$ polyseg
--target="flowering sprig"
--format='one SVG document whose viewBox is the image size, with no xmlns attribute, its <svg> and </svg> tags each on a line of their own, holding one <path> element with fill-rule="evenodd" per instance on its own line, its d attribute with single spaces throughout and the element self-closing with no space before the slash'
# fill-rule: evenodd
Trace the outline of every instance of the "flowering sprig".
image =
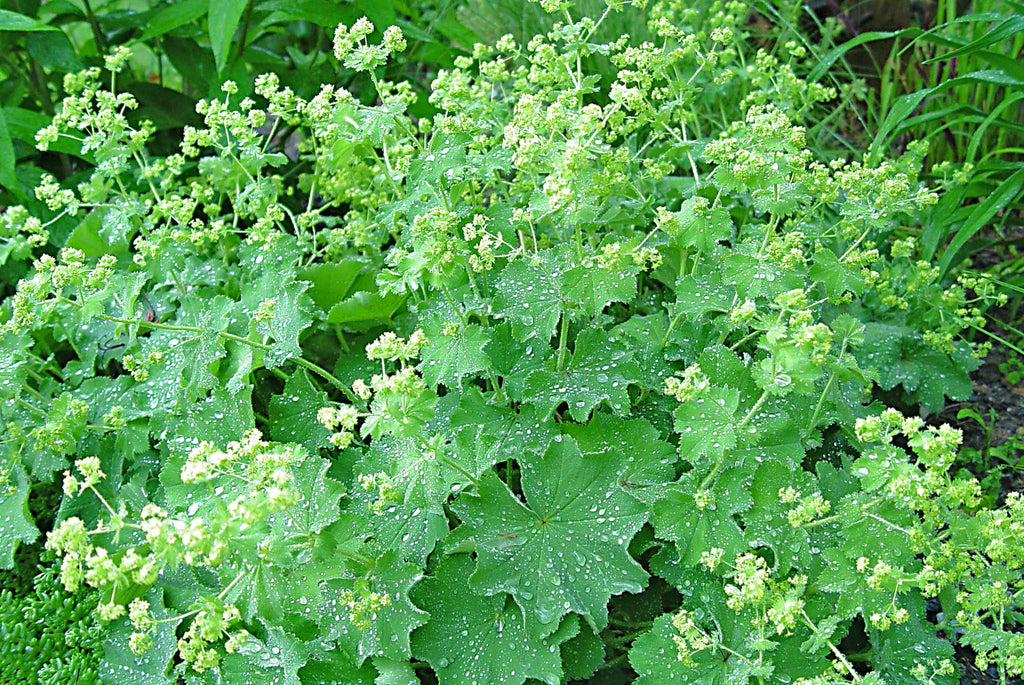
<svg viewBox="0 0 1024 685">
<path fill-rule="evenodd" d="M 115 510 L 95 487 L 105 478 L 99 458 L 89 457 L 75 461 L 76 473 L 65 472 L 63 490 L 70 499 L 88 492 L 98 499 L 108 515 L 90 529 L 78 516 L 63 520 L 48 537 L 46 547 L 62 557 L 61 580 L 70 592 L 83 583 L 98 590 L 103 599 L 98 610 L 103 621 L 113 621 L 127 614 L 134 629 L 128 643 L 133 652 L 140 653 L 151 647 L 157 624 L 146 600 L 142 598 L 164 572 L 179 565 L 216 568 L 230 561 L 240 570 L 218 596 L 204 599 L 187 614 L 172 620 L 192 619 L 178 645 L 181 658 L 198 672 L 218 666 L 220 655 L 216 643 L 230 654 L 244 644 L 248 632 L 240 626 L 240 611 L 224 598 L 250 575 L 251 547 L 260 548 L 264 541 L 260 531 L 271 516 L 296 504 L 300 499 L 292 471 L 301 457 L 300 447 L 274 445 L 262 440 L 260 433 L 254 429 L 221 449 L 210 442 L 202 442 L 188 452 L 179 475 L 185 485 L 216 484 L 222 498 L 208 501 L 204 507 L 177 515 L 149 502 L 134 516 L 122 506 Z M 128 544 L 109 548 L 103 541 L 110 532 Z"/>
<path fill-rule="evenodd" d="M 354 431 L 359 414 L 355 408 L 347 405 L 332 407 L 321 407 L 317 413 L 317 421 L 332 433 L 329 439 L 332 445 L 338 449 L 344 449 L 350 445 L 354 438 Z"/>
<path fill-rule="evenodd" d="M 362 435 L 377 438 L 386 433 L 404 437 L 415 435 L 433 415 L 437 394 L 428 388 L 415 368 L 407 363 L 419 355 L 422 348 L 429 343 L 422 331 L 418 329 L 406 340 L 388 331 L 366 347 L 367 358 L 381 361 L 381 373 L 373 375 L 369 384 L 360 383 L 360 392 L 372 396 L 368 413 L 361 428 Z M 387 361 L 398 362 L 398 369 L 390 374 L 387 368 Z"/>
</svg>

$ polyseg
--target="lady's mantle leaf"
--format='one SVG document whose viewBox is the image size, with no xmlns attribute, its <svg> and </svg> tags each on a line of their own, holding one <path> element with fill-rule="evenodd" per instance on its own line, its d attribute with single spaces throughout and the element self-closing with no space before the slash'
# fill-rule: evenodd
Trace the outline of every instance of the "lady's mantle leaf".
<svg viewBox="0 0 1024 685">
<path fill-rule="evenodd" d="M 781 636 L 770 630 L 763 634 L 753 622 L 754 612 L 750 607 L 738 612 L 727 607 L 723 579 L 703 568 L 684 568 L 675 561 L 676 552 L 666 546 L 652 558 L 650 564 L 652 572 L 667 580 L 678 589 L 683 598 L 682 608 L 690 612 L 698 627 L 730 650 L 713 647 L 691 653 L 692 663 L 688 666 L 678 659 L 679 650 L 672 636 L 679 634 L 672 624 L 673 614 L 666 614 L 658 618 L 650 631 L 636 640 L 629 655 L 630 663 L 641 677 L 636 681 L 637 685 L 659 685 L 666 683 L 730 684 L 768 682 L 790 682 L 802 677 L 813 677 L 826 672 L 831 662 L 821 653 L 806 653 L 802 648 L 813 635 L 809 629 L 801 625 Z M 766 663 L 758 665 L 758 640 L 763 637 L 774 644 L 766 645 Z M 820 621 L 824 616 L 809 602 L 807 610 L 813 620 Z M 837 642 L 840 637 L 830 636 Z"/>
<path fill-rule="evenodd" d="M 19 541 L 29 543 L 35 540 L 39 533 L 29 516 L 27 501 L 29 493 L 29 485 L 25 474 L 20 466 L 16 466 L 5 475 L 0 486 L 0 545 L 0 568 L 9 569 L 13 567 L 13 553 Z"/>
<path fill-rule="evenodd" d="M 682 404 L 674 411 L 674 426 L 680 436 L 679 445 L 679 453 L 685 459 L 695 464 L 699 462 L 702 455 L 713 458 L 736 446 L 735 414 L 739 401 L 739 393 L 731 388 L 712 388 L 706 396 Z"/>
<path fill-rule="evenodd" d="M 824 562 L 819 552 L 824 548 L 833 546 L 838 523 L 816 525 L 812 528 L 791 525 L 786 517 L 795 504 L 783 504 L 778 493 L 784 488 L 792 487 L 805 496 L 817 492 L 816 480 L 806 471 L 800 468 L 792 469 L 783 460 L 773 458 L 760 465 L 751 482 L 750 491 L 753 501 L 751 508 L 742 515 L 748 545 L 752 548 L 770 547 L 775 555 L 777 573 L 788 573 L 795 567 L 804 570 L 813 569 L 818 571 Z"/>
<path fill-rule="evenodd" d="M 104 658 L 100 665 L 102 682 L 118 685 L 165 685 L 172 680 L 166 675 L 176 648 L 175 629 L 178 622 L 169 616 L 164 606 L 163 590 L 152 589 L 145 597 L 157 622 L 155 632 L 152 636 L 154 646 L 140 655 L 133 654 L 128 647 L 129 636 L 134 630 L 126 618 L 122 618 L 108 628 L 107 639 L 104 643 Z"/>
<path fill-rule="evenodd" d="M 464 524 L 451 534 L 457 544 L 461 540 L 475 544 L 478 566 L 472 578 L 473 587 L 487 594 L 510 592 L 528 613 L 540 620 L 548 633 L 556 629 L 558 619 L 570 612 L 593 616 L 601 626 L 607 619 L 607 603 L 612 595 L 643 590 L 648 576 L 628 554 L 626 547 L 648 517 L 645 507 L 623 491 L 618 482 L 624 464 L 614 451 L 583 456 L 573 439 L 567 436 L 556 437 L 540 460 L 522 462 L 522 484 L 527 504 L 522 504 L 493 472 L 488 472 L 479 480 L 475 496 L 462 495 L 453 505 Z"/>
<path fill-rule="evenodd" d="M 169 412 L 186 407 L 204 394 L 203 390 L 219 387 L 219 381 L 211 370 L 212 365 L 227 354 L 218 332 L 227 330 L 236 312 L 237 303 L 220 294 L 208 299 L 184 299 L 179 307 L 177 319 L 171 323 L 202 330 L 198 332 L 159 330 L 140 340 L 141 349 L 137 357 L 144 358 L 151 353 L 157 353 L 162 357 L 162 361 L 150 367 L 148 381 L 137 386 L 136 391 L 152 411 L 163 409 Z"/>
<path fill-rule="evenodd" d="M 680 278 L 676 283 L 676 291 L 677 301 L 675 307 L 675 314 L 683 313 L 694 322 L 708 313 L 727 313 L 736 303 L 735 290 L 716 274 L 702 276 L 698 278 L 689 275 Z"/>
<path fill-rule="evenodd" d="M 857 359 L 862 369 L 877 369 L 879 386 L 888 391 L 901 384 L 912 402 L 919 402 L 925 412 L 935 412 L 942 408 L 946 397 L 953 399 L 966 399 L 972 391 L 972 386 L 968 373 L 981 362 L 971 358 L 963 346 L 952 356 L 936 350 L 925 344 L 920 334 L 900 325 L 871 322 L 865 326 L 864 343 L 857 353 Z"/>
<path fill-rule="evenodd" d="M 581 621 L 580 632 L 575 636 L 561 645 L 561 654 L 566 677 L 572 679 L 586 679 L 591 677 L 604 663 L 606 657 L 605 646 L 601 638 L 589 625 Z"/>
<path fill-rule="evenodd" d="M 565 273 L 562 279 L 564 286 L 563 291 L 567 300 L 582 309 L 587 316 L 594 317 L 603 311 L 606 306 L 612 302 L 629 302 L 637 295 L 636 275 L 619 268 L 603 268 L 595 264 L 576 266 Z"/>
<path fill-rule="evenodd" d="M 314 307 L 312 300 L 305 292 L 311 285 L 305 281 L 295 281 L 282 286 L 279 275 L 268 271 L 252 288 L 243 294 L 243 305 L 248 312 L 254 313 L 261 303 L 269 300 L 273 302 L 273 316 L 267 320 L 262 320 L 250 325 L 259 334 L 271 339 L 270 349 L 265 354 L 264 363 L 269 369 L 279 366 L 289 358 L 302 356 L 302 351 L 299 346 L 299 337 L 301 332 L 312 324 L 311 312 Z"/>
<path fill-rule="evenodd" d="M 907 677 L 915 666 L 937 664 L 944 659 L 952 659 L 954 655 L 953 645 L 947 640 L 936 636 L 936 626 L 927 621 L 924 600 L 916 590 L 906 595 L 902 605 L 909 610 L 909 620 L 903 624 L 895 624 L 885 631 L 873 629 L 869 632 L 872 648 L 872 664 L 887 682 L 896 685 L 908 684 L 917 680 Z M 953 685 L 959 681 L 955 674 L 935 674 L 929 682 L 938 685 Z M 982 645 L 974 644 L 980 653 Z"/>
<path fill-rule="evenodd" d="M 665 349 L 662 344 L 666 339 L 668 328 L 668 319 L 663 311 L 647 316 L 635 315 L 611 331 L 610 339 L 614 342 L 621 343 L 632 350 L 634 358 L 640 370 L 640 374 L 635 380 L 643 389 L 661 391 L 666 377 L 670 375 L 671 370 L 666 361 Z"/>
<path fill-rule="evenodd" d="M 637 639 L 629 653 L 630 664 L 640 676 L 634 685 L 663 685 L 667 683 L 699 683 L 703 685 L 718 685 L 767 682 L 778 683 L 817 676 L 828 671 L 831 662 L 819 655 L 804 653 L 799 647 L 810 637 L 810 631 L 803 627 L 794 634 L 778 637 L 770 633 L 770 639 L 774 644 L 761 665 L 757 663 L 758 652 L 748 646 L 758 638 L 756 630 L 747 626 L 747 621 L 738 621 L 725 630 L 723 642 L 734 654 L 713 647 L 691 654 L 692 664 L 687 666 L 678 657 L 678 649 L 673 639 L 678 634 L 672 624 L 673 614 L 664 614 L 656 620 L 651 630 Z M 702 629 L 714 634 L 717 625 L 723 625 L 722 618 L 726 611 L 724 593 L 720 593 L 724 612 L 698 608 L 694 613 L 700 616 L 715 616 L 715 621 L 698 622 Z"/>
<path fill-rule="evenodd" d="M 494 462 L 477 465 L 471 461 L 473 455 L 462 454 L 450 443 L 436 438 L 429 448 L 413 438 L 389 437 L 375 441 L 359 464 L 359 472 L 370 475 L 383 471 L 390 476 L 403 501 L 421 503 L 439 503 L 444 501 L 450 493 L 455 492 L 471 481 L 464 473 L 478 474 Z"/>
<path fill-rule="evenodd" d="M 545 341 L 552 337 L 562 311 L 562 299 L 559 278 L 559 260 L 554 249 L 542 253 L 533 260 L 519 260 L 508 265 L 502 272 L 496 285 L 497 293 L 494 311 L 501 312 L 510 320 L 514 336 L 521 341 L 536 337 Z"/>
<path fill-rule="evenodd" d="M 343 484 L 328 476 L 327 472 L 330 467 L 330 462 L 307 452 L 301 462 L 292 466 L 295 482 L 301 495 L 301 500 L 287 511 L 286 515 L 277 515 L 277 519 L 285 523 L 285 527 L 304 534 L 318 533 L 339 518 L 340 512 L 339 500 L 346 493 Z"/>
<path fill-rule="evenodd" d="M 518 402 L 522 401 L 526 380 L 531 372 L 546 368 L 554 353 L 548 342 L 536 339 L 520 342 L 514 338 L 509 324 L 503 324 L 492 329 L 493 333 L 485 350 L 494 370 L 502 380 L 502 389 L 509 398 Z"/>
<path fill-rule="evenodd" d="M 610 302 L 630 301 L 636 295 L 636 276 L 628 271 L 604 269 L 596 265 L 582 265 L 568 247 L 564 245 L 540 252 L 529 259 L 515 261 L 506 267 L 498 280 L 495 311 L 503 313 L 510 320 L 515 338 L 522 341 L 535 337 L 546 341 L 552 336 L 564 307 L 568 305 L 583 312 L 588 317 L 596 317 Z"/>
<path fill-rule="evenodd" d="M 720 486 L 719 477 L 709 495 L 712 501 L 702 507 L 698 504 L 692 491 L 671 490 L 655 503 L 653 511 L 653 520 L 658 537 L 676 542 L 679 550 L 681 563 L 687 566 L 699 564 L 701 554 L 715 547 L 724 549 L 726 558 L 731 558 L 745 549 L 744 534 L 732 516 L 737 511 L 728 491 Z"/>
<path fill-rule="evenodd" d="M 585 425 L 565 423 L 565 431 L 575 439 L 581 451 L 586 455 L 605 453 L 612 453 L 622 466 L 619 482 L 631 496 L 649 505 L 653 503 L 663 492 L 665 484 L 675 479 L 674 465 L 677 459 L 674 446 L 659 439 L 658 433 L 645 418 L 625 420 L 601 413 L 595 415 L 591 422 Z"/>
<path fill-rule="evenodd" d="M 210 678 L 212 683 L 255 685 L 300 685 L 299 669 L 306 663 L 307 655 L 303 645 L 297 639 L 278 627 L 273 626 L 268 629 L 266 641 L 250 637 L 238 653 L 226 655 L 219 668 L 219 677 Z"/>
<path fill-rule="evenodd" d="M 460 325 L 452 335 L 447 335 L 442 332 L 444 326 L 436 323 L 426 331 L 430 343 L 422 352 L 423 362 L 421 368 L 424 380 L 428 386 L 435 387 L 440 383 L 450 387 L 461 386 L 462 377 L 487 369 L 490 365 L 484 349 L 489 339 L 489 331 L 476 324 Z"/>
<path fill-rule="evenodd" d="M 576 421 L 585 422 L 593 408 L 606 399 L 616 414 L 623 416 L 627 413 L 630 405 L 627 387 L 640 373 L 629 352 L 623 347 L 612 342 L 604 331 L 597 329 L 587 329 L 579 334 L 571 360 L 563 372 L 550 369 L 535 371 L 527 378 L 524 393 L 524 401 L 537 406 L 549 418 L 561 402 L 568 403 L 569 413 Z"/>
<path fill-rule="evenodd" d="M 709 685 L 723 682 L 727 672 L 727 663 L 720 659 L 709 658 L 709 652 L 700 652 L 693 656 L 695 664 L 688 667 L 677 658 L 678 650 L 672 638 L 676 633 L 671 623 L 672 615 L 666 613 L 656 620 L 650 631 L 641 636 L 634 642 L 629 654 L 630 664 L 640 677 L 636 681 L 636 685 L 663 685 L 669 683 L 705 683 Z"/>
<path fill-rule="evenodd" d="M 444 558 L 434 577 L 424 580 L 413 592 L 414 599 L 431 614 L 430 622 L 412 635 L 413 655 L 430 663 L 437 675 L 440 685 L 462 685 L 472 683 L 503 683 L 507 685 L 521 685 L 528 677 L 554 685 L 563 679 L 557 642 L 558 633 L 543 641 L 530 637 L 536 630 L 528 630 L 521 610 L 503 593 L 485 597 L 466 590 L 466 585 L 474 566 L 468 554 L 459 554 Z M 536 621 L 531 615 L 526 614 L 526 624 Z"/>
<path fill-rule="evenodd" d="M 371 661 L 379 673 L 378 677 L 374 680 L 374 685 L 420 685 L 420 681 L 411 662 L 405 661 L 398 661 L 381 657 L 376 657 Z"/>
<path fill-rule="evenodd" d="M 459 397 L 459 404 L 451 414 L 449 421 L 456 434 L 455 442 L 460 452 L 459 462 L 463 464 L 472 463 L 478 468 L 477 474 L 499 461 L 510 459 L 521 459 L 524 450 L 540 457 L 558 428 L 554 422 L 540 419 L 532 407 L 520 407 L 518 411 L 490 403 L 477 388 L 470 387 Z"/>
<path fill-rule="evenodd" d="M 285 385 L 283 393 L 270 401 L 271 439 L 278 442 L 302 444 L 310 454 L 315 455 L 318 449 L 330 447 L 330 432 L 317 421 L 317 411 L 329 404 L 327 393 L 316 388 L 310 380 L 305 370 L 300 368 L 291 375 Z"/>
<path fill-rule="evenodd" d="M 370 591 L 388 596 L 388 603 L 375 613 L 369 628 L 362 630 L 352 623 L 348 609 L 339 602 L 332 603 L 336 613 L 327 617 L 330 631 L 330 639 L 340 639 L 342 643 L 358 640 L 358 655 L 362 660 L 377 655 L 400 661 L 407 661 L 410 656 L 410 632 L 428 622 L 428 614 L 413 605 L 409 598 L 409 591 L 420 578 L 421 566 L 403 561 L 396 553 L 388 551 L 375 561 L 371 575 L 366 581 Z M 328 581 L 329 590 L 352 589 L 357 581 L 345 579 Z"/>
<path fill-rule="evenodd" d="M 333 647 L 331 643 L 323 643 L 319 653 L 314 653 L 304 666 L 298 671 L 302 685 L 336 685 L 341 682 L 347 685 L 374 685 L 377 672 L 370 662 L 363 662 L 362 666 L 355 664 L 353 658 L 344 650 Z M 306 643 L 307 649 L 312 644 Z M 325 650 L 324 646 L 332 647 Z"/>
</svg>

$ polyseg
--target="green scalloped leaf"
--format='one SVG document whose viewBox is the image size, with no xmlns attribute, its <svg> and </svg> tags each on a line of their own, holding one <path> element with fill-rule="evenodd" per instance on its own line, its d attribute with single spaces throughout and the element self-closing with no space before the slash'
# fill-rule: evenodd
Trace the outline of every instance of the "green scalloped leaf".
<svg viewBox="0 0 1024 685">
<path fill-rule="evenodd" d="M 279 273 L 268 267 L 256 282 L 247 284 L 243 291 L 242 306 L 247 315 L 252 316 L 261 303 L 268 299 L 274 301 L 273 315 L 269 320 L 250 323 L 250 338 L 265 336 L 271 340 L 270 349 L 263 353 L 263 363 L 268 368 L 275 368 L 291 358 L 303 356 L 299 341 L 300 333 L 312 324 L 311 314 L 315 305 L 306 292 L 311 286 L 311 282 L 300 280 L 288 281 L 288 273 Z"/>
<path fill-rule="evenodd" d="M 302 444 L 310 454 L 317 454 L 318 449 L 330 447 L 330 432 L 317 419 L 317 410 L 330 404 L 327 393 L 313 385 L 305 369 L 298 368 L 290 375 L 281 394 L 272 398 L 270 402 L 269 415 L 271 426 L 270 435 L 271 439 L 278 442 Z"/>
<path fill-rule="evenodd" d="M 928 621 L 925 602 L 917 591 L 912 591 L 902 598 L 900 606 L 908 610 L 909 618 L 906 623 L 893 625 L 887 630 L 870 629 L 869 635 L 872 648 L 871 663 L 887 685 L 918 685 L 923 681 L 913 676 L 912 671 L 915 666 L 924 665 L 928 674 L 944 659 L 954 660 L 954 648 L 949 640 L 940 638 L 936 635 L 937 627 Z M 954 685 L 961 680 L 954 674 L 933 675 L 928 685 Z M 1009 638 L 1012 633 L 1002 633 Z"/>
<path fill-rule="evenodd" d="M 398 661 L 382 657 L 373 657 L 372 662 L 379 674 L 374 681 L 374 685 L 422 685 L 412 664 L 407 661 Z"/>
<path fill-rule="evenodd" d="M 646 521 L 647 509 L 621 489 L 619 482 L 624 465 L 616 453 L 608 452 L 583 455 L 570 436 L 556 436 L 542 458 L 522 462 L 522 485 L 526 503 L 521 502 L 492 471 L 479 478 L 474 495 L 461 495 L 452 506 L 464 523 L 450 537 L 452 548 L 460 543 L 473 547 L 477 555 L 477 569 L 472 578 L 473 588 L 486 594 L 511 593 L 526 611 L 552 632 L 562 617 L 570 612 L 593 617 L 600 626 L 607 621 L 607 605 L 611 595 L 642 591 L 648 576 L 626 550 L 631 539 Z"/>
<path fill-rule="evenodd" d="M 663 539 L 670 540 L 677 544 L 681 562 L 688 566 L 699 564 L 701 554 L 713 548 L 725 549 L 725 558 L 729 559 L 746 549 L 744 533 L 733 517 L 735 510 L 730 504 L 731 497 L 728 492 L 724 493 L 724 502 L 717 492 L 719 487 L 712 490 L 716 503 L 701 509 L 697 504 L 692 493 L 677 489 L 670 490 L 654 504 L 652 519 L 657 535 Z"/>
<path fill-rule="evenodd" d="M 676 284 L 676 299 L 675 312 L 685 314 L 689 320 L 694 321 L 702 317 L 709 312 L 722 313 L 729 312 L 736 303 L 735 289 L 723 281 L 720 274 L 704 275 L 698 278 L 689 275 L 681 277 Z"/>
<path fill-rule="evenodd" d="M 507 323 L 494 328 L 491 338 L 485 349 L 494 371 L 501 379 L 502 390 L 511 399 L 522 402 L 526 380 L 531 372 L 547 368 L 549 360 L 553 359 L 554 351 L 546 340 L 532 339 L 521 342 L 512 335 L 512 327 Z"/>
<path fill-rule="evenodd" d="M 613 342 L 623 344 L 631 351 L 640 371 L 639 375 L 633 379 L 643 389 L 656 391 L 660 394 L 664 387 L 664 381 L 673 372 L 666 361 L 666 350 L 661 344 L 670 342 L 667 338 L 669 320 L 663 311 L 647 316 L 634 316 L 612 329 L 609 337 Z"/>
<path fill-rule="evenodd" d="M 581 451 L 586 455 L 608 453 L 618 459 L 622 467 L 619 483 L 632 496 L 650 506 L 662 493 L 665 485 L 675 479 L 676 450 L 671 444 L 660 440 L 658 433 L 648 421 L 642 418 L 626 420 L 598 412 L 588 424 L 563 424 L 565 432 L 575 439 Z"/>
<path fill-rule="evenodd" d="M 578 336 L 575 349 L 563 372 L 552 368 L 535 371 L 527 378 L 524 391 L 524 403 L 536 405 L 546 418 L 551 418 L 559 404 L 566 402 L 573 420 L 585 422 L 594 408 L 606 400 L 616 414 L 624 416 L 629 412 L 630 403 L 627 387 L 640 373 L 627 348 L 613 342 L 603 330 L 590 328 L 583 331 Z"/>
<path fill-rule="evenodd" d="M 685 459 L 696 465 L 705 459 L 712 460 L 737 445 L 735 412 L 739 404 L 739 394 L 735 389 L 714 387 L 709 390 L 705 396 L 681 404 L 674 412 L 674 427 L 679 436 L 679 453 Z"/>
<path fill-rule="evenodd" d="M 787 517 L 789 511 L 796 504 L 782 504 L 778 493 L 784 488 L 792 487 L 806 497 L 819 492 L 816 479 L 804 470 L 787 466 L 783 460 L 768 458 L 760 465 L 751 481 L 752 506 L 742 514 L 748 547 L 755 549 L 764 546 L 770 547 L 775 555 L 777 573 L 787 573 L 796 566 L 802 572 L 816 575 L 821 569 L 823 561 L 819 553 L 825 548 L 836 545 L 835 534 L 839 527 L 838 523 L 821 525 L 808 529 L 791 526 Z"/>
<path fill-rule="evenodd" d="M 888 391 L 901 384 L 912 402 L 919 402 L 925 413 L 936 412 L 944 406 L 946 397 L 956 400 L 969 398 L 973 388 L 968 372 L 980 365 L 980 360 L 970 358 L 966 346 L 962 346 L 953 357 L 926 345 L 921 334 L 899 325 L 871 322 L 865 325 L 863 345 L 855 352 L 861 368 L 877 370 L 879 386 Z"/>
<path fill-rule="evenodd" d="M 672 638 L 676 633 L 671 623 L 673 615 L 665 614 L 656 619 L 652 628 L 634 641 L 628 656 L 630 664 L 639 676 L 634 685 L 665 685 L 670 683 L 712 685 L 724 685 L 728 676 L 727 662 L 711 657 L 706 651 L 693 655 L 694 667 L 686 666 L 677 658 L 678 650 Z"/>
<path fill-rule="evenodd" d="M 377 672 L 370 662 L 364 662 L 361 666 L 356 664 L 354 659 L 346 651 L 330 646 L 334 643 L 325 643 L 331 648 L 312 653 L 310 658 L 298 672 L 302 685 L 372 685 L 376 685 L 375 680 Z"/>
<path fill-rule="evenodd" d="M 490 338 L 490 332 L 477 324 L 458 325 L 454 335 L 445 335 L 442 331 L 445 325 L 436 323 L 424 329 L 430 343 L 422 351 L 420 368 L 425 382 L 432 387 L 442 384 L 449 387 L 462 387 L 462 378 L 489 369 L 490 364 L 484 349 Z"/>
<path fill-rule="evenodd" d="M 603 311 L 605 307 L 614 302 L 629 302 L 635 298 L 637 290 L 636 275 L 629 270 L 618 268 L 610 269 L 602 268 L 598 265 L 579 265 L 568 270 L 561 277 L 563 294 L 567 301 L 581 308 L 588 317 L 595 317 Z"/>
<path fill-rule="evenodd" d="M 295 532 L 304 535 L 311 533 L 318 533 L 340 517 L 339 499 L 346 494 L 345 486 L 327 475 L 331 462 L 314 454 L 305 453 L 304 457 L 299 463 L 292 466 L 294 481 L 301 495 L 301 500 L 287 510 L 287 514 L 279 517 L 292 523 L 292 527 L 299 527 Z"/>
<path fill-rule="evenodd" d="M 171 666 L 171 660 L 177 649 L 175 630 L 178 620 L 166 620 L 172 618 L 164 605 L 164 590 L 153 588 L 146 595 L 153 617 L 158 621 L 153 635 L 153 647 L 139 655 L 132 654 L 128 646 L 129 636 L 134 630 L 126 618 L 121 618 L 107 628 L 108 638 L 103 647 L 104 657 L 100 664 L 100 671 L 103 682 L 109 685 L 166 685 L 171 680 L 168 676 Z"/>
<path fill-rule="evenodd" d="M 0 480 L 0 553 L 0 568 L 11 569 L 14 565 L 14 553 L 19 543 L 30 543 L 36 540 L 40 532 L 31 520 L 27 501 L 30 493 L 30 488 L 26 474 L 20 465 L 13 464 Z"/>
<path fill-rule="evenodd" d="M 301 641 L 276 626 L 269 626 L 266 641 L 250 637 L 238 653 L 225 655 L 218 670 L 220 677 L 212 681 L 218 685 L 290 685 L 303 685 L 298 673 L 307 661 L 307 653 Z"/>
<path fill-rule="evenodd" d="M 591 678 L 604 663 L 606 656 L 604 643 L 599 634 L 594 631 L 586 622 L 581 621 L 580 632 L 561 645 L 561 656 L 566 678 L 576 680 Z"/>
<path fill-rule="evenodd" d="M 560 275 L 562 266 L 565 262 L 561 250 L 551 248 L 531 257 L 512 262 L 502 271 L 495 284 L 495 310 L 508 319 L 511 324 L 513 334 L 517 340 L 524 341 L 535 337 L 543 341 L 549 340 L 553 334 L 563 310 Z"/>
<path fill-rule="evenodd" d="M 406 661 L 411 657 L 410 646 L 410 632 L 427 623 L 428 615 L 410 601 L 409 592 L 421 577 L 421 565 L 405 561 L 396 552 L 388 551 L 374 561 L 370 575 L 366 580 L 370 591 L 388 595 L 389 603 L 378 610 L 368 629 L 362 630 L 351 622 L 347 608 L 338 602 L 332 603 L 334 613 L 325 617 L 328 629 L 328 639 L 339 639 L 342 643 L 355 642 L 360 660 L 381 656 L 398 661 Z M 329 580 L 326 586 L 332 593 L 342 589 L 352 589 L 356 582 L 354 579 Z"/>
<path fill-rule="evenodd" d="M 553 421 L 540 419 L 532 406 L 521 407 L 518 412 L 504 407 L 489 405 L 477 389 L 468 389 L 460 398 L 460 404 L 450 417 L 451 426 L 456 430 L 454 445 L 457 454 L 456 461 L 462 464 L 476 466 L 475 477 L 495 463 L 511 459 L 522 459 L 526 454 L 541 457 L 557 429 Z"/>
<path fill-rule="evenodd" d="M 529 677 L 553 685 L 563 682 L 558 645 L 559 632 L 542 641 L 533 637 L 537 630 L 528 625 L 536 620 L 530 615 L 525 615 L 507 594 L 481 595 L 466 589 L 474 564 L 469 555 L 459 554 L 444 558 L 433 576 L 423 580 L 415 589 L 413 595 L 417 603 L 430 613 L 431 620 L 412 635 L 413 655 L 431 664 L 441 685 L 493 684 L 520 685 Z"/>
<path fill-rule="evenodd" d="M 224 343 L 218 332 L 227 330 L 237 312 L 237 303 L 222 295 L 205 298 L 187 298 L 182 301 L 174 325 L 193 327 L 202 330 L 197 332 L 166 330 L 155 330 L 148 336 L 139 338 L 141 350 L 135 356 L 143 360 L 151 352 L 162 354 L 162 361 L 149 367 L 149 380 L 136 386 L 136 393 L 143 396 L 143 402 L 155 413 L 185 408 L 210 389 L 219 387 L 220 383 L 211 367 L 227 354 Z"/>
</svg>

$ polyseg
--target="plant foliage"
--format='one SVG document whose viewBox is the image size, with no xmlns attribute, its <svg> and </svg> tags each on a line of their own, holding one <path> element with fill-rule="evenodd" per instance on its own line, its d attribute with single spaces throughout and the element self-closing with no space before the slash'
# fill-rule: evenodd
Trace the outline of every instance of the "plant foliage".
<svg viewBox="0 0 1024 685">
<path fill-rule="evenodd" d="M 893 160 L 825 161 L 807 148 L 807 108 L 836 98 L 834 89 L 797 77 L 805 51 L 794 43 L 754 52 L 744 40 L 746 12 L 737 4 L 654 3 L 648 9 L 652 42 L 596 41 L 597 29 L 624 4 L 610 1 L 597 17 L 575 17 L 566 1 L 543 0 L 559 20 L 547 34 L 477 45 L 432 81 L 433 118 L 409 113 L 416 96 L 408 82 L 386 79 L 386 63 L 408 43 L 397 25 L 378 33 L 367 18 L 336 28 L 333 55 L 377 96 L 328 85 L 303 98 L 271 72 L 257 78 L 251 98 L 232 80 L 196 107 L 204 124 L 185 129 L 179 150 L 164 157 L 150 151 L 151 128 L 127 117 L 137 100 L 115 87 L 128 53 L 64 79 L 67 98 L 37 139 L 41 148 L 73 141 L 97 166 L 76 183 L 45 178 L 35 191 L 42 211 L 13 207 L 3 212 L 4 260 L 27 273 L 2 309 L 3 559 L 37 534 L 25 507 L 29 482 L 62 478 L 64 499 L 47 547 L 61 557 L 60 579 L 68 590 L 94 588 L 109 634 L 100 671 L 108 683 L 459 683 L 567 682 L 605 668 L 631 669 L 639 682 L 955 682 L 950 635 L 1007 674 L 1024 671 L 1018 632 L 1023 498 L 985 509 L 976 480 L 950 474 L 960 434 L 886 407 L 876 395 L 928 413 L 968 394 L 978 352 L 959 337 L 977 313 L 963 283 L 947 284 L 911 241 L 891 237 L 939 197 L 917 179 L 924 144 Z M 861 624 L 871 646 L 853 658 L 842 641 Z M 595 57 L 616 66 L 611 81 L 582 67 Z M 928 622 L 924 598 L 941 601 L 943 624 Z M 721 122 L 720 100 L 737 102 L 735 116 Z M 984 299 L 991 284 L 970 282 Z"/>
</svg>

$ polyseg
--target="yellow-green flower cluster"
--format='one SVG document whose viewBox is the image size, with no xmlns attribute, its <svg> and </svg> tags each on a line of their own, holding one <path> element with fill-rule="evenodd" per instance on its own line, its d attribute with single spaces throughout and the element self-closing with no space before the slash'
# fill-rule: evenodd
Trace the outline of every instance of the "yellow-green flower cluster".
<svg viewBox="0 0 1024 685">
<path fill-rule="evenodd" d="M 392 603 L 388 594 L 370 590 L 362 586 L 356 591 L 344 589 L 339 592 L 339 602 L 348 609 L 350 622 L 360 630 L 369 630 L 379 611 Z"/>
<path fill-rule="evenodd" d="M 359 414 L 357 409 L 348 405 L 323 407 L 317 411 L 317 421 L 332 433 L 329 439 L 332 445 L 338 449 L 344 449 L 350 445 L 354 438 L 354 431 Z"/>
</svg>

